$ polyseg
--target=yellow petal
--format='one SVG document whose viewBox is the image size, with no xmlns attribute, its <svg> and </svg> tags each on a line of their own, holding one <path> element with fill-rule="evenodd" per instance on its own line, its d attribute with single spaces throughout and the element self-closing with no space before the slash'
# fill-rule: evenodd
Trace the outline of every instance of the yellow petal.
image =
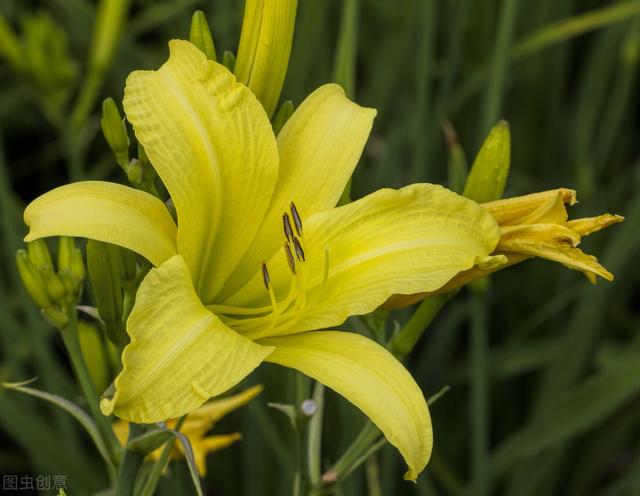
<svg viewBox="0 0 640 496">
<path fill-rule="evenodd" d="M 263 391 L 263 385 L 255 385 L 237 394 L 222 398 L 218 398 L 211 401 L 189 414 L 186 424 L 199 428 L 204 428 L 204 432 L 210 429 L 214 423 L 231 412 L 245 405 Z"/>
<path fill-rule="evenodd" d="M 277 176 L 278 162 L 277 145 L 267 116 L 254 95 L 223 66 L 207 59 L 201 51 L 186 41 L 175 40 L 170 42 L 170 58 L 158 71 L 136 71 L 127 78 L 124 102 L 127 117 L 171 196 L 178 214 L 178 250 L 187 262 L 198 294 L 206 301 L 213 298 L 253 240 L 270 200 Z"/>
<path fill-rule="evenodd" d="M 624 217 L 618 215 L 605 214 L 590 218 L 584 218 L 567 221 L 566 226 L 582 236 L 586 236 L 605 228 L 613 224 L 624 221 Z"/>
<path fill-rule="evenodd" d="M 433 443 L 430 415 L 422 392 L 409 373 L 387 350 L 374 342 L 358 334 L 339 331 L 319 331 L 262 340 L 264 344 L 275 347 L 275 351 L 268 357 L 267 361 L 295 369 L 319 381 L 342 395 L 365 413 L 381 430 L 389 442 L 399 450 L 409 467 L 404 479 L 415 480 L 429 460 Z"/>
<path fill-rule="evenodd" d="M 101 408 L 105 416 L 111 413 L 130 422 L 151 423 L 183 415 L 196 409 L 211 397 L 223 393 L 246 377 L 271 352 L 270 348 L 258 345 L 242 337 L 227 327 L 213 314 L 204 308 L 194 291 L 186 264 L 180 256 L 174 256 L 157 269 L 152 269 L 143 281 L 137 293 L 135 305 L 127 322 L 127 329 L 132 341 L 123 352 L 123 370 L 115 380 L 116 393 L 112 399 L 102 399 Z"/>
<path fill-rule="evenodd" d="M 567 217 L 564 205 L 572 205 L 576 203 L 576 192 L 569 189 L 557 189 L 489 202 L 482 204 L 491 214 L 499 225 L 508 225 L 542 223 L 555 223 L 565 221 Z"/>
<path fill-rule="evenodd" d="M 324 328 L 341 324 L 349 316 L 369 313 L 383 303 L 393 294 L 409 294 L 437 290 L 460 272 L 472 268 L 477 261 L 488 262 L 485 258 L 493 251 L 499 238 L 499 227 L 483 207 L 437 185 L 415 184 L 399 190 L 384 189 L 351 204 L 322 212 L 303 221 L 304 241 L 307 262 L 299 271 L 306 274 L 306 306 L 300 311 L 282 316 L 282 324 L 273 329 L 240 329 L 252 338 Z M 285 259 L 284 253 L 281 249 L 267 265 L 277 294 L 281 300 L 287 294 L 292 275 Z M 268 303 L 262 281 L 259 275 L 230 300 L 232 305 L 244 306 Z"/>
<path fill-rule="evenodd" d="M 232 294 L 256 272 L 263 260 L 268 260 L 283 245 L 282 214 L 289 210 L 290 201 L 294 201 L 297 209 L 303 218 L 335 206 L 355 168 L 368 138 L 376 111 L 356 105 L 346 97 L 342 88 L 334 84 L 327 84 L 314 91 L 297 109 L 278 135 L 278 144 L 280 156 L 280 170 L 276 188 L 263 223 L 250 250 L 221 294 L 222 299 Z"/>
<path fill-rule="evenodd" d="M 263 104 L 267 113 L 270 117 L 276 108 L 287 71 L 294 30 L 297 6 L 297 0 L 246 0 L 244 16 L 236 63 L 234 70 L 239 80 L 248 86 Z"/>
<path fill-rule="evenodd" d="M 516 226 L 512 229 L 500 240 L 499 249 L 509 255 L 511 253 L 538 257 L 561 263 L 568 268 L 581 271 L 593 282 L 595 282 L 594 276 L 598 275 L 609 281 L 613 281 L 613 275 L 597 262 L 596 257 L 586 254 L 576 247 L 580 239 L 579 234 L 563 226 L 548 224 L 539 224 L 532 226 Z"/>
<path fill-rule="evenodd" d="M 25 238 L 25 242 L 48 236 L 71 236 L 88 238 L 111 243 L 128 248 L 142 255 L 157 267 L 176 253 L 176 225 L 161 201 L 149 194 L 135 189 L 114 183 L 95 181 L 86 181 L 59 187 L 41 196 L 28 205 L 24 212 L 24 221 L 31 228 L 29 233 Z"/>
</svg>

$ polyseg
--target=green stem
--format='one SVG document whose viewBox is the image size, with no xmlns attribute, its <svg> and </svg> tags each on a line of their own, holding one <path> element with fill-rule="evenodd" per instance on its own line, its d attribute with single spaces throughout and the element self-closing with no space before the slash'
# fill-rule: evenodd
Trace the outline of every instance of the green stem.
<svg viewBox="0 0 640 496">
<path fill-rule="evenodd" d="M 388 347 L 393 354 L 400 358 L 407 356 L 413 349 L 424 332 L 442 308 L 458 291 L 453 291 L 448 293 L 428 297 L 423 300 L 402 329 L 389 342 Z"/>
<path fill-rule="evenodd" d="M 371 422 L 367 421 L 355 440 L 330 470 L 338 478 L 342 479 L 345 474 L 349 473 L 351 468 L 356 461 L 361 458 L 362 454 L 368 450 L 374 442 L 378 440 L 381 434 L 380 430 Z"/>
<path fill-rule="evenodd" d="M 488 494 L 489 486 L 488 474 L 489 470 L 488 435 L 489 413 L 488 398 L 489 380 L 488 361 L 489 347 L 487 337 L 487 318 L 485 293 L 474 290 L 471 294 L 471 366 L 472 370 L 471 379 L 471 415 L 472 491 L 474 495 L 483 496 Z"/>
<path fill-rule="evenodd" d="M 143 463 L 144 459 L 144 455 L 133 451 L 125 450 L 124 454 L 118 475 L 118 481 L 115 496 L 133 496 L 136 478 L 139 470 Z M 143 428 L 140 424 L 129 423 L 129 434 L 128 439 L 130 440 L 143 433 Z M 171 440 L 168 444 L 172 444 Z"/>
<path fill-rule="evenodd" d="M 316 411 L 309 423 L 308 430 L 308 441 L 307 446 L 308 468 L 310 484 L 315 485 L 319 483 L 321 478 L 321 455 L 322 427 L 324 404 L 324 385 L 317 381 L 314 386 L 313 394 L 312 398 L 316 405 Z"/>
<path fill-rule="evenodd" d="M 175 440 L 173 437 L 165 445 L 160 456 L 156 462 L 151 472 L 145 482 L 139 496 L 151 496 L 155 493 L 158 482 L 169 461 L 171 452 L 173 448 Z M 174 429 L 174 430 L 179 432 L 186 418 L 186 414 L 178 420 Z"/>
<path fill-rule="evenodd" d="M 118 441 L 107 417 L 102 414 L 99 407 L 99 399 L 82 353 L 78 337 L 78 324 L 76 311 L 72 309 L 68 311 L 69 322 L 59 330 L 70 358 L 73 370 L 90 412 L 102 437 L 109 452 L 113 465 L 117 465 L 120 446 Z"/>
<path fill-rule="evenodd" d="M 295 405 L 297 414 L 296 451 L 296 472 L 294 477 L 293 492 L 293 496 L 301 496 L 305 493 L 305 489 L 307 484 L 306 470 L 307 464 L 307 451 L 306 447 L 307 435 L 307 418 L 303 416 L 300 409 L 303 401 L 309 398 L 310 379 L 306 376 L 296 371 L 295 376 Z"/>
</svg>

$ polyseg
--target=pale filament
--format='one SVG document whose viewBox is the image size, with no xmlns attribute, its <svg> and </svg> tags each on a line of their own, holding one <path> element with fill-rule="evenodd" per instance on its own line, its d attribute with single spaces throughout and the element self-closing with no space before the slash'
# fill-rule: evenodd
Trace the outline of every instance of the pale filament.
<svg viewBox="0 0 640 496">
<path fill-rule="evenodd" d="M 292 277 L 287 296 L 278 302 L 268 271 L 267 266 L 263 262 L 262 271 L 263 281 L 269 294 L 270 305 L 253 308 L 239 307 L 223 305 L 208 305 L 209 309 L 219 315 L 224 322 L 238 332 L 247 333 L 258 333 L 262 335 L 278 334 L 294 325 L 301 317 L 307 305 L 306 289 L 309 268 L 306 262 L 304 233 L 298 212 L 292 201 L 290 214 L 285 212 L 283 216 L 283 225 L 285 237 L 284 250 L 285 257 L 292 273 Z M 323 286 L 325 286 L 328 272 L 328 251 L 325 249 L 325 264 L 323 278 Z"/>
</svg>

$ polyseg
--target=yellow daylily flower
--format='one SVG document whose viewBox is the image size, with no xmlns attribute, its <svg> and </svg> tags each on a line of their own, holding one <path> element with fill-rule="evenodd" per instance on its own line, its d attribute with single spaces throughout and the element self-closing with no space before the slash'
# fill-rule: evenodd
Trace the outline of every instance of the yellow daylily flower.
<svg viewBox="0 0 640 496">
<path fill-rule="evenodd" d="M 423 299 L 430 294 L 443 293 L 460 287 L 474 280 L 533 257 L 541 258 L 561 263 L 566 267 L 583 272 L 591 282 L 595 284 L 597 275 L 611 282 L 614 276 L 599 263 L 596 257 L 585 253 L 577 247 L 583 237 L 624 220 L 620 215 L 605 214 L 594 217 L 569 220 L 566 206 L 573 206 L 577 202 L 576 191 L 562 188 L 484 203 L 482 205 L 493 217 L 500 227 L 500 240 L 492 254 L 496 257 L 504 257 L 505 263 L 493 266 L 475 267 L 459 274 L 441 288 L 431 293 L 393 296 L 385 305 L 386 308 L 398 308 L 410 305 Z"/>
<path fill-rule="evenodd" d="M 229 446 L 242 438 L 241 433 L 236 433 L 221 435 L 207 435 L 213 428 L 218 421 L 231 412 L 243 406 L 259 394 L 264 388 L 260 385 L 256 385 L 234 395 L 210 401 L 201 407 L 188 414 L 180 430 L 188 439 L 191 445 L 197 469 L 201 477 L 206 476 L 206 458 L 208 454 Z M 129 423 L 119 419 L 113 425 L 114 432 L 123 447 L 127 443 L 129 432 Z M 181 444 L 175 440 L 171 457 L 178 458 L 184 456 Z M 165 447 L 160 447 L 147 456 L 152 460 L 157 460 Z M 168 428 L 175 428 L 178 419 L 169 419 L 166 423 Z"/>
<path fill-rule="evenodd" d="M 139 424 L 182 416 L 233 387 L 264 360 L 299 370 L 340 393 L 369 416 L 404 457 L 409 468 L 405 477 L 414 480 L 427 464 L 432 448 L 431 422 L 423 393 L 405 368 L 382 346 L 356 333 L 318 330 L 341 325 L 349 316 L 370 313 L 392 295 L 434 291 L 477 263 L 491 265 L 495 258 L 490 256 L 499 240 L 499 227 L 485 208 L 437 185 L 414 184 L 398 190 L 383 189 L 348 205 L 334 208 L 361 154 L 376 112 L 348 101 L 339 85 L 322 85 L 301 104 L 275 138 L 265 111 L 254 95 L 223 66 L 209 60 L 190 42 L 170 41 L 170 58 L 158 71 L 135 71 L 127 80 L 123 107 L 138 139 L 168 191 L 177 212 L 177 227 L 161 201 L 146 193 L 108 182 L 81 182 L 60 187 L 31 202 L 23 216 L 31 229 L 26 240 L 61 234 L 97 239 L 133 249 L 155 265 L 142 282 L 126 327 L 131 340 L 123 352 L 123 369 L 115 381 L 115 395 L 101 400 L 102 411 Z"/>
</svg>

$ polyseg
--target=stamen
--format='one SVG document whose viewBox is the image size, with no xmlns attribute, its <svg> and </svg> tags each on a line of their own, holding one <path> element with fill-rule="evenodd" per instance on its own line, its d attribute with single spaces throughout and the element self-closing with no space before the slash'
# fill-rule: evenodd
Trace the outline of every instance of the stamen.
<svg viewBox="0 0 640 496">
<path fill-rule="evenodd" d="M 267 267 L 265 262 L 262 262 L 262 271 L 263 281 L 266 288 L 268 291 L 270 288 L 270 278 Z"/>
<path fill-rule="evenodd" d="M 298 238 L 294 238 L 293 241 L 295 252 L 297 257 L 299 261 L 305 261 L 305 254 L 303 250 L 302 246 Z"/>
<path fill-rule="evenodd" d="M 285 241 L 284 245 L 284 249 L 289 267 L 291 271 L 295 276 L 296 273 L 296 269 L 295 260 L 291 251 L 290 245 L 288 241 Z"/>
<path fill-rule="evenodd" d="M 287 239 L 288 240 L 292 242 L 293 238 L 293 233 L 292 229 L 289 215 L 285 212 L 283 215 L 283 223 L 285 235 Z"/>
<path fill-rule="evenodd" d="M 291 213 L 293 217 L 294 223 L 298 237 L 302 235 L 302 222 L 296 207 L 293 201 L 290 202 L 290 207 Z"/>
</svg>

